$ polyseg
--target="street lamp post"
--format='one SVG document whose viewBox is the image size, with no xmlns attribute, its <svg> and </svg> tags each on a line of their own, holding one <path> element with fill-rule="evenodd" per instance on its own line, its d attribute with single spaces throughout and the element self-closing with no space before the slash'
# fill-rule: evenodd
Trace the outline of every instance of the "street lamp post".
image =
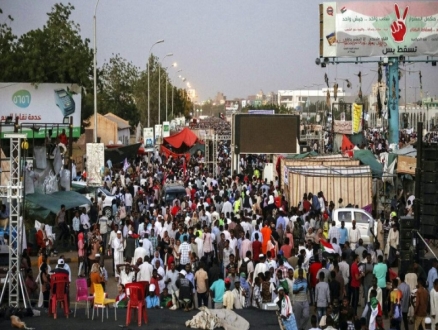
<svg viewBox="0 0 438 330">
<path fill-rule="evenodd" d="M 152 49 L 156 44 L 163 43 L 165 39 L 161 39 L 154 43 L 150 48 L 148 60 L 147 64 L 148 74 L 148 109 L 147 107 L 148 113 L 148 119 L 147 124 L 148 122 L 148 127 L 150 127 L 150 62 L 150 58 Z"/>
<path fill-rule="evenodd" d="M 161 63 L 159 66 L 159 88 L 158 99 L 159 103 L 158 112 L 158 124 L 162 123 L 161 122 L 160 115 L 161 117 Z M 173 53 L 169 53 L 164 56 L 163 61 L 167 57 L 173 56 Z"/>
<path fill-rule="evenodd" d="M 167 78 L 166 79 L 166 121 L 168 121 L 168 86 L 169 82 Z M 171 65 L 172 67 L 176 67 L 177 65 L 177 63 L 176 62 Z M 173 87 L 172 89 L 172 104 L 173 102 Z"/>
<path fill-rule="evenodd" d="M 172 119 L 174 115 L 174 90 L 175 86 L 172 86 Z M 178 73 L 182 71 L 183 70 L 181 69 L 176 72 Z"/>
<path fill-rule="evenodd" d="M 93 137 L 94 143 L 97 143 L 97 72 L 96 65 L 97 67 L 96 54 L 97 51 L 96 46 L 96 18 L 97 8 L 100 0 L 97 0 L 95 7 L 94 15 L 93 19 L 94 23 L 94 49 L 93 54 L 94 52 L 93 65 L 93 69 L 94 91 L 94 124 Z"/>
</svg>

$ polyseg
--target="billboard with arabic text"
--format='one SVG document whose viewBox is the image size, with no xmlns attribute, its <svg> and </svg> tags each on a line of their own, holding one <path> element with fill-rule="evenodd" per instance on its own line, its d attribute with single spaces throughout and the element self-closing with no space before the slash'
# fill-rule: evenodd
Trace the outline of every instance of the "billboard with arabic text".
<svg viewBox="0 0 438 330">
<path fill-rule="evenodd" d="M 376 2 L 372 4 L 368 1 L 360 1 L 356 2 L 327 2 L 320 5 L 320 57 L 357 57 L 380 56 L 438 56 L 438 1 L 384 2 Z"/>
</svg>

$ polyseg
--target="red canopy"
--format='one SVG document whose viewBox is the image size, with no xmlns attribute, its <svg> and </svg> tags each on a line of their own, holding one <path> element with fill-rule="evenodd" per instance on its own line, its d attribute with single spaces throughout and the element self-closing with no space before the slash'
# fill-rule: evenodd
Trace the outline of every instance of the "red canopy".
<svg viewBox="0 0 438 330">
<path fill-rule="evenodd" d="M 198 140 L 198 138 L 189 128 L 185 127 L 182 131 L 178 133 L 168 137 L 164 138 L 164 142 L 169 144 L 173 147 L 177 149 L 179 149 L 183 144 L 188 147 L 192 147 Z"/>
<path fill-rule="evenodd" d="M 173 152 L 162 145 L 161 144 L 160 150 L 162 154 L 163 152 L 166 156 L 167 157 L 172 156 L 174 158 L 185 157 L 187 161 L 190 159 L 190 153 L 178 154 Z"/>
</svg>

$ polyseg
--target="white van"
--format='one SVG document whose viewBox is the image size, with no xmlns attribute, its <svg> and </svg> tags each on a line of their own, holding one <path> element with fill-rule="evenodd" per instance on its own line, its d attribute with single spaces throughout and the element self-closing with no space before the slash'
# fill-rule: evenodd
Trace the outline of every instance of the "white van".
<svg viewBox="0 0 438 330">
<path fill-rule="evenodd" d="M 356 220 L 356 226 L 360 231 L 361 235 L 364 245 L 369 245 L 370 241 L 368 233 L 369 223 L 372 218 L 372 216 L 368 213 L 362 209 L 352 208 L 339 208 L 332 211 L 332 221 L 335 221 L 337 227 L 341 227 L 341 221 L 345 221 L 345 227 L 349 232 L 352 227 L 352 220 Z M 374 233 L 377 234 L 377 220 L 374 223 Z"/>
</svg>

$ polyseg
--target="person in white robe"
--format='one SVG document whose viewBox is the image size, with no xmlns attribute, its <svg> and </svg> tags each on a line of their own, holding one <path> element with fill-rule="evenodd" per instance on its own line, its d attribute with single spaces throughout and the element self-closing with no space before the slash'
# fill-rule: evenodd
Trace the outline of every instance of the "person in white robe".
<svg viewBox="0 0 438 330">
<path fill-rule="evenodd" d="M 430 315 L 432 319 L 432 329 L 434 329 L 436 325 L 437 323 L 438 325 L 438 279 L 435 279 L 434 284 L 433 282 L 433 287 L 430 292 Z"/>
<path fill-rule="evenodd" d="M 118 282 L 119 272 L 118 274 L 117 269 L 116 265 L 121 264 L 122 264 L 124 260 L 123 257 L 124 246 L 122 237 L 122 233 L 121 231 L 117 231 L 117 236 L 112 242 L 112 247 L 114 250 L 114 255 L 115 275 L 116 279 Z"/>
</svg>

